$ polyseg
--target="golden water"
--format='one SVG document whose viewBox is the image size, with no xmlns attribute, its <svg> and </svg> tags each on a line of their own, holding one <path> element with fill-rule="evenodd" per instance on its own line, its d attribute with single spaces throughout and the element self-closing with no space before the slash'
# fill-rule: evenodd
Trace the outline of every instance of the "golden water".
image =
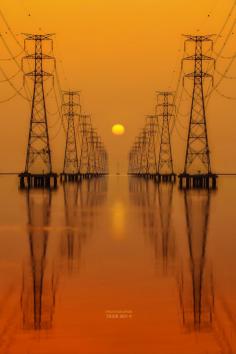
<svg viewBox="0 0 236 354">
<path fill-rule="evenodd" d="M 236 353 L 236 182 L 234 178 L 220 179 L 218 192 L 180 192 L 176 186 L 155 184 L 151 182 L 123 176 L 112 176 L 76 184 L 60 185 L 57 191 L 18 191 L 16 177 L 0 177 L 0 354 L 95 354 Z"/>
</svg>

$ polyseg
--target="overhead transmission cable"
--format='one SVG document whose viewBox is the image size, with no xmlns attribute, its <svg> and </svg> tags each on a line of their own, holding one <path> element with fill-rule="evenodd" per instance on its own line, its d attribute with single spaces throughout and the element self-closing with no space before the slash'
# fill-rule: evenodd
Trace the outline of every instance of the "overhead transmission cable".
<svg viewBox="0 0 236 354">
<path fill-rule="evenodd" d="M 3 62 L 8 61 L 6 62 L 13 60 L 11 59 L 16 59 L 21 56 L 24 52 L 24 50 L 21 51 L 21 52 L 13 57 L 11 56 L 7 58 L 0 58 L 0 61 Z M 0 36 L 2 37 L 1 33 Z"/>
<path fill-rule="evenodd" d="M 30 101 L 29 98 L 22 94 L 21 92 L 24 87 L 23 85 L 21 89 L 17 89 L 15 86 L 8 77 L 5 73 L 1 66 L 0 65 L 0 70 L 3 75 L 5 78 L 6 82 L 10 83 L 9 84 L 16 93 L 17 94 L 21 96 L 24 100 L 29 101 Z"/>
<path fill-rule="evenodd" d="M 232 7 L 229 12 L 224 23 L 223 23 L 222 27 L 219 32 L 217 36 L 215 41 L 217 42 L 218 40 L 221 36 L 229 21 L 231 17 L 236 6 L 236 1 L 234 0 Z"/>
<path fill-rule="evenodd" d="M 221 78 L 218 81 L 212 88 L 211 88 L 210 84 L 207 90 L 206 97 L 207 98 L 206 107 L 208 106 L 210 98 L 212 94 L 219 86 L 223 80 L 228 75 L 226 75 L 230 69 L 236 57 L 236 54 L 232 56 L 227 58 L 231 60 L 230 61 L 225 70 L 224 73 L 220 73 Z M 236 19 L 235 19 L 232 24 L 224 42 L 219 52 L 213 52 L 216 54 L 216 58 L 215 62 L 216 64 L 219 59 L 219 58 L 223 58 L 222 54 L 226 45 L 227 44 L 229 39 L 236 24 Z M 219 33 L 216 38 L 215 43 L 216 43 L 219 38 L 220 38 L 230 19 L 236 6 L 236 1 L 234 1 L 233 5 Z M 214 66 L 212 70 L 213 72 L 214 68 Z"/>
<path fill-rule="evenodd" d="M 25 49 L 17 38 L 10 26 L 3 13 L 1 9 L 0 10 L 0 16 L 2 19 L 9 32 L 12 36 L 15 41 L 22 50 L 23 51 L 28 54 L 25 50 Z"/>
</svg>

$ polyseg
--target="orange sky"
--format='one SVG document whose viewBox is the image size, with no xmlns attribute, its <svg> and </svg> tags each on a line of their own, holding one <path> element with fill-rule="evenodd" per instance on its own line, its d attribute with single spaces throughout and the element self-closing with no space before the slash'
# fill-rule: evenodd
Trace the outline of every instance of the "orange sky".
<svg viewBox="0 0 236 354">
<path fill-rule="evenodd" d="M 35 33 L 40 32 L 55 33 L 54 47 L 63 88 L 81 89 L 82 93 L 82 103 L 84 111 L 92 114 L 92 118 L 108 149 L 111 163 L 111 171 L 114 171 L 119 161 L 125 172 L 128 151 L 136 135 L 144 123 L 144 115 L 153 113 L 156 90 L 176 89 L 177 74 L 172 71 L 178 72 L 182 55 L 183 41 L 181 34 L 186 33 L 195 34 L 199 28 L 201 33 L 218 33 L 232 5 L 233 0 L 201 0 L 191 3 L 187 0 L 64 0 L 57 1 L 1 0 L 1 8 L 12 28 L 22 41 L 21 32 Z M 235 101 L 227 100 L 214 94 L 209 106 L 208 115 L 209 136 L 212 153 L 213 171 L 236 171 L 236 164 L 234 153 L 236 144 Z M 20 98 L 16 98 L 8 103 L 0 105 L 1 118 L 0 141 L 1 146 L 0 155 L 1 166 L 0 171 L 23 171 L 29 120 L 29 111 L 25 102 Z M 54 168 L 59 172 L 62 166 L 64 143 L 63 130 L 52 142 Z M 173 137 L 175 166 L 178 172 L 182 169 L 185 143 L 175 132 Z M 235 80 L 226 80 L 218 89 L 227 95 L 234 96 L 236 84 Z M 126 126 L 126 134 L 122 137 L 114 137 L 111 133 L 111 125 L 120 122 Z M 14 93 L 7 83 L 0 83 L 0 98 L 7 98 Z M 1 66 L 9 76 L 17 72 L 17 66 L 7 62 L 0 62 Z M 229 56 L 234 53 L 236 41 L 233 34 L 224 53 Z M 4 36 L 15 55 L 20 50 L 7 32 Z M 8 54 L 0 40 L 0 58 L 6 58 Z M 229 61 L 219 60 L 217 67 L 222 72 Z M 13 81 L 17 87 L 21 87 L 21 74 Z M 180 136 L 186 137 L 186 131 L 179 125 Z M 56 117 L 49 117 L 49 126 L 56 122 Z M 0 19 L 0 31 L 4 33 L 6 28 Z M 181 118 L 183 127 L 187 125 L 187 118 Z M 233 65 L 229 75 L 234 75 L 236 69 Z M 190 102 L 186 102 L 182 109 L 184 113 Z M 56 129 L 50 132 L 51 137 L 56 135 Z M 218 49 L 224 40 L 220 39 Z"/>
</svg>

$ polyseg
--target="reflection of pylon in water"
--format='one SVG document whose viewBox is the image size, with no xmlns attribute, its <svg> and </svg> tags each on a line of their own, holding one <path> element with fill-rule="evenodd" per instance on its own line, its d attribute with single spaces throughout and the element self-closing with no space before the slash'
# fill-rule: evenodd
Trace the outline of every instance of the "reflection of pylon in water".
<svg viewBox="0 0 236 354">
<path fill-rule="evenodd" d="M 68 262 L 69 271 L 73 271 L 75 262 L 74 261 L 79 259 L 81 248 L 81 244 L 80 233 L 79 231 L 80 227 L 79 223 L 81 219 L 78 214 L 79 210 L 78 201 L 78 196 L 80 185 L 76 183 L 77 184 L 71 184 L 63 183 L 65 215 L 66 227 L 65 233 L 64 231 L 63 236 L 62 252 L 65 254 Z"/>
<path fill-rule="evenodd" d="M 167 184 L 158 184 L 159 206 L 160 211 L 161 231 L 162 248 L 163 268 L 163 272 L 167 272 L 171 260 L 173 260 L 175 247 L 174 237 L 171 218 L 172 218 L 172 212 L 173 190 L 173 183 Z"/>
<path fill-rule="evenodd" d="M 64 165 L 63 172 L 61 176 L 61 181 L 64 177 L 65 180 L 69 179 L 70 180 L 78 180 L 79 168 L 78 156 L 77 149 L 77 137 L 75 127 L 75 118 L 79 115 L 80 111 L 79 92 L 70 91 L 64 92 L 63 97 L 62 112 L 63 110 L 63 117 L 66 117 L 67 123 L 66 142 L 64 160 Z"/>
<path fill-rule="evenodd" d="M 214 292 L 212 275 L 207 264 L 206 254 L 209 216 L 210 206 L 210 191 L 204 191 L 200 194 L 195 192 L 185 191 L 185 205 L 188 234 L 188 242 L 190 261 L 190 268 L 188 272 L 185 268 L 179 283 L 180 296 L 183 314 L 183 318 L 184 324 L 187 328 L 197 330 L 212 327 L 212 319 L 214 307 Z"/>
<path fill-rule="evenodd" d="M 27 201 L 29 228 L 29 264 L 25 266 L 23 279 L 22 294 L 21 299 L 23 319 L 23 328 L 29 330 L 37 330 L 48 329 L 52 327 L 53 317 L 55 302 L 56 281 L 54 274 L 47 261 L 48 243 L 48 232 L 47 227 L 49 227 L 50 219 L 50 214 L 51 196 L 50 192 L 33 193 L 29 191 L 27 194 Z"/>
</svg>

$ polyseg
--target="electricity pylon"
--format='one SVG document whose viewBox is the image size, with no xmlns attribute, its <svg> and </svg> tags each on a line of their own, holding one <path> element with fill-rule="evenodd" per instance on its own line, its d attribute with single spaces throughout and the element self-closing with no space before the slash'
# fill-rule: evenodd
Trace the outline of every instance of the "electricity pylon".
<svg viewBox="0 0 236 354">
<path fill-rule="evenodd" d="M 81 113 L 79 99 L 80 101 L 80 95 L 78 91 L 67 91 L 63 93 L 63 102 L 62 107 L 63 117 L 66 117 L 67 121 L 66 144 L 65 148 L 64 163 L 63 174 L 62 172 L 61 178 L 67 180 L 67 179 L 72 180 L 78 180 L 79 166 L 77 147 L 77 143 L 75 125 L 75 119 Z"/>
<path fill-rule="evenodd" d="M 139 174 L 142 176 L 147 176 L 148 166 L 148 131 L 146 125 L 141 132 L 140 136 L 139 137 L 139 142 L 141 149 L 140 169 L 140 170 Z"/>
<path fill-rule="evenodd" d="M 189 78 L 193 80 L 193 88 L 191 109 L 188 133 L 188 137 L 185 158 L 184 172 L 180 176 L 181 187 L 184 178 L 186 181 L 186 186 L 191 188 L 191 186 L 200 188 L 205 187 L 209 188 L 209 184 L 211 181 L 212 187 L 215 187 L 216 181 L 216 175 L 212 175 L 210 156 L 206 116 L 204 85 L 207 78 L 213 79 L 213 75 L 208 74 L 206 64 L 215 60 L 213 58 L 204 54 L 207 49 L 213 49 L 213 41 L 211 35 L 201 36 L 186 35 L 185 47 L 189 43 L 194 45 L 194 54 L 183 59 L 183 63 L 187 61 L 194 63 L 194 71 L 185 75 L 185 78 Z"/>
<path fill-rule="evenodd" d="M 135 138 L 135 141 L 133 146 L 129 154 L 129 167 L 128 171 L 130 175 L 138 175 L 140 170 L 140 169 L 141 149 L 140 145 L 139 136 Z"/>
<path fill-rule="evenodd" d="M 100 159 L 101 157 L 101 175 L 107 175 L 108 173 L 109 168 L 108 164 L 109 166 L 109 161 L 108 154 L 103 143 L 101 145 Z"/>
<path fill-rule="evenodd" d="M 89 174 L 89 144 L 88 139 L 89 141 L 89 135 L 91 124 L 91 119 L 90 115 L 80 114 L 79 118 L 79 122 L 78 133 L 80 137 L 81 143 L 80 149 L 79 166 L 79 173 L 83 176 L 85 176 Z"/>
<path fill-rule="evenodd" d="M 160 132 L 160 144 L 158 166 L 158 175 L 157 177 L 158 181 L 171 182 L 175 181 L 175 177 L 173 165 L 172 149 L 171 145 L 170 126 L 170 119 L 175 115 L 174 94 L 171 92 L 157 92 L 157 98 L 156 113 L 158 117 L 158 124 Z"/>
<path fill-rule="evenodd" d="M 97 173 L 97 160 L 96 162 L 98 152 L 98 148 L 97 141 L 98 143 L 98 138 L 97 134 L 95 130 L 92 126 L 92 125 L 88 127 L 88 133 L 87 142 L 89 147 L 88 162 L 88 171 L 91 176 L 96 175 Z"/>
<path fill-rule="evenodd" d="M 147 145 L 148 143 L 147 151 L 148 149 L 147 156 L 147 173 L 150 177 L 154 177 L 157 173 L 157 146 L 156 147 L 157 139 L 157 126 L 158 122 L 157 119 L 158 119 L 156 115 L 148 115 L 146 118 L 147 139 Z"/>
<path fill-rule="evenodd" d="M 22 188 L 24 185 L 24 177 L 28 177 L 27 179 L 29 188 L 33 184 L 37 187 L 49 187 L 51 176 L 54 181 L 54 185 L 56 185 L 56 176 L 52 170 L 52 165 L 50 143 L 48 128 L 46 105 L 44 86 L 45 77 L 54 77 L 51 73 L 44 71 L 44 61 L 54 61 L 54 57 L 45 54 L 43 48 L 44 43 L 50 42 L 52 47 L 52 34 L 38 35 L 40 34 L 25 34 L 25 44 L 32 40 L 34 47 L 34 53 L 26 56 L 23 60 L 32 60 L 34 64 L 34 67 L 33 71 L 26 73 L 24 77 L 31 77 L 33 81 L 33 89 L 31 113 L 26 160 L 25 169 L 24 173 L 20 175 Z"/>
</svg>

